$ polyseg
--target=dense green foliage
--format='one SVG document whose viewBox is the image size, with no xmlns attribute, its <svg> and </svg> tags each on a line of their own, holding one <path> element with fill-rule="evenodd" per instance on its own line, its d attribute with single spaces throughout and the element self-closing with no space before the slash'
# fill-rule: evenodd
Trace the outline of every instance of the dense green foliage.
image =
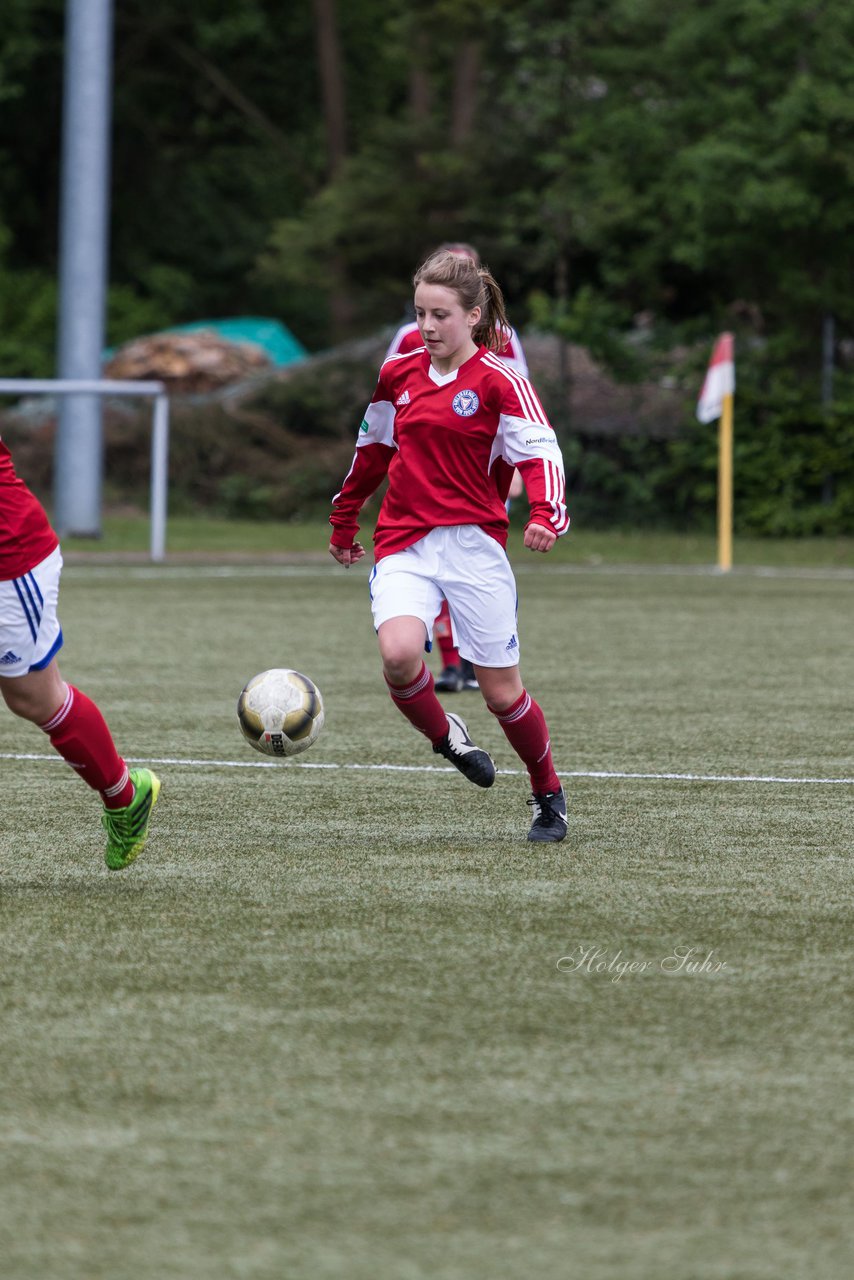
<svg viewBox="0 0 854 1280">
<path fill-rule="evenodd" d="M 854 529 L 854 401 L 845 402 L 826 415 L 800 400 L 771 413 L 745 395 L 741 430 L 734 447 L 734 524 L 737 534 L 779 536 L 842 535 Z M 654 440 L 642 436 L 590 437 L 582 429 L 564 445 L 574 521 L 596 527 L 664 526 L 690 530 L 712 530 L 716 520 L 718 443 L 715 427 L 694 425 L 676 439 Z"/>
<path fill-rule="evenodd" d="M 687 344 L 697 351 L 686 386 L 686 426 L 710 338 L 724 327 L 738 339 L 740 467 L 745 528 L 850 528 L 852 477 L 845 450 L 854 387 L 849 369 L 854 300 L 848 284 L 854 265 L 854 10 L 842 0 L 807 7 L 793 0 L 664 0 L 517 0 L 412 6 L 368 0 L 358 6 L 248 0 L 236 10 L 205 0 L 182 7 L 160 0 L 129 0 L 116 8 L 109 341 L 114 342 L 172 323 L 241 312 L 279 315 L 312 349 L 374 330 L 402 313 L 411 269 L 424 250 L 449 237 L 475 241 L 505 286 L 516 324 L 553 330 L 587 346 L 621 378 L 644 378 L 652 361 Z M 7 0 L 0 65 L 0 362 L 7 375 L 48 374 L 53 366 L 63 35 L 63 0 Z M 594 506 L 603 518 L 650 513 L 677 520 L 708 507 L 709 463 L 698 436 L 667 448 L 630 442 L 602 448 L 558 410 L 557 421 L 585 452 L 574 464 L 582 495 L 601 476 Z M 822 320 L 832 313 L 837 325 L 835 408 L 819 413 Z M 653 340 L 643 348 L 626 341 L 640 321 Z M 331 65 L 332 95 L 321 69 Z"/>
</svg>

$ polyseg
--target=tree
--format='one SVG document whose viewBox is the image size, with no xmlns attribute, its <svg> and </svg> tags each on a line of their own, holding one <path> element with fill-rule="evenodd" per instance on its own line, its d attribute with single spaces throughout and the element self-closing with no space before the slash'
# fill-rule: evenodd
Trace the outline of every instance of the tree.
<svg viewBox="0 0 854 1280">
<path fill-rule="evenodd" d="M 662 324 L 711 329 L 736 305 L 778 336 L 792 367 L 816 367 L 820 314 L 832 310 L 843 335 L 854 325 L 848 279 L 852 249 L 854 13 L 842 0 L 719 0 L 502 0 L 427 0 L 416 8 L 399 0 L 365 0 L 357 7 L 319 0 L 283 7 L 274 0 L 248 0 L 236 10 L 205 0 L 181 8 L 166 0 L 129 0 L 116 9 L 112 246 L 113 341 L 142 323 L 167 323 L 248 309 L 276 311 L 312 346 L 376 325 L 401 307 L 418 256 L 446 238 L 474 239 L 505 284 L 519 316 L 523 299 L 537 294 L 539 320 L 560 325 L 625 324 L 641 309 Z M 0 223 L 7 229 L 1 272 L 33 272 L 47 285 L 55 274 L 63 0 L 7 0 L 0 66 Z"/>
</svg>

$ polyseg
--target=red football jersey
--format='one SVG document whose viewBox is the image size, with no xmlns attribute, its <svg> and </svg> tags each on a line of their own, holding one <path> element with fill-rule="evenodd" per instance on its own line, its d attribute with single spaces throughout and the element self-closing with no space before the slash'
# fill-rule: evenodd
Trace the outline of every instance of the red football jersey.
<svg viewBox="0 0 854 1280">
<path fill-rule="evenodd" d="M 376 559 L 407 548 L 436 527 L 475 524 L 505 546 L 509 527 L 505 503 L 514 468 L 520 469 L 530 504 L 530 520 L 562 534 L 570 527 L 564 500 L 564 467 L 555 434 L 530 382 L 481 345 L 470 359 L 446 376 L 434 370 L 427 350 L 391 357 L 381 368 L 376 392 L 362 422 L 353 463 L 340 491 L 333 500 L 333 544 L 349 548 L 358 529 L 358 512 L 387 474 L 389 485 L 381 507 L 374 536 Z"/>
<path fill-rule="evenodd" d="M 385 359 L 389 359 L 392 355 L 408 353 L 425 346 L 416 321 L 402 325 L 390 343 Z M 509 339 L 505 345 L 495 353 L 511 367 L 524 376 L 528 377 L 528 368 L 522 344 L 515 331 L 511 330 Z"/>
<path fill-rule="evenodd" d="M 7 581 L 23 576 L 53 552 L 59 541 L 49 523 L 44 509 L 24 483 L 16 475 L 9 450 L 0 439 L 0 581 Z"/>
</svg>

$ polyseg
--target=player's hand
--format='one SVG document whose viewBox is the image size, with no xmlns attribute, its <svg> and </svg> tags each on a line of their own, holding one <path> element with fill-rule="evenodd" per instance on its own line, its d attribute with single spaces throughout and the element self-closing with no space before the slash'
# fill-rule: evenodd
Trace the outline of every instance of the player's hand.
<svg viewBox="0 0 854 1280">
<path fill-rule="evenodd" d="M 525 528 L 523 541 L 526 548 L 543 553 L 550 551 L 557 539 L 557 535 L 551 530 L 537 523 L 531 523 Z"/>
<path fill-rule="evenodd" d="M 343 548 L 330 543 L 329 549 L 330 553 L 336 561 L 347 569 L 364 557 L 366 553 L 364 547 L 358 542 L 353 542 L 350 548 Z"/>
</svg>

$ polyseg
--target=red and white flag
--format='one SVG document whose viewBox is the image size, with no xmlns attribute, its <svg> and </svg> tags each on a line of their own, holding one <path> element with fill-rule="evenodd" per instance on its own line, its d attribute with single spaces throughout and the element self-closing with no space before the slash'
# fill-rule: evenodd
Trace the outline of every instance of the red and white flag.
<svg viewBox="0 0 854 1280">
<path fill-rule="evenodd" d="M 704 424 L 721 417 L 725 396 L 734 394 L 735 385 L 734 350 L 733 334 L 729 333 L 722 333 L 715 343 L 696 409 L 697 418 Z"/>
</svg>

